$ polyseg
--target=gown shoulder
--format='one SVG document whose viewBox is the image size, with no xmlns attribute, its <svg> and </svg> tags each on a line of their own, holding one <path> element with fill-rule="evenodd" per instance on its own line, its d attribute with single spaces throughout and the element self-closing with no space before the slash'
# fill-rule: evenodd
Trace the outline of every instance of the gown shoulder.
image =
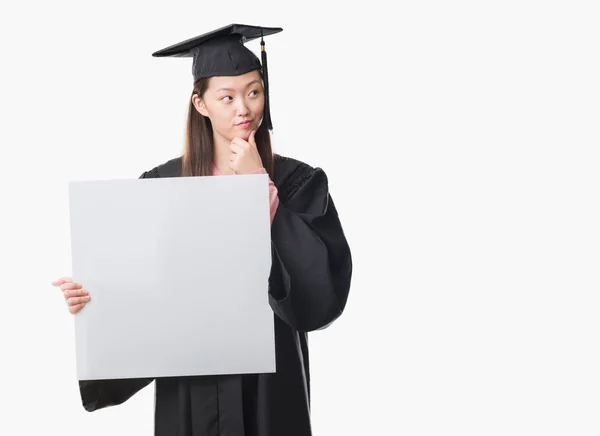
<svg viewBox="0 0 600 436">
<path fill-rule="evenodd" d="M 169 160 L 156 166 L 149 170 L 143 172 L 139 177 L 140 179 L 145 178 L 152 178 L 175 177 L 180 173 L 182 161 L 182 156 L 180 156 Z"/>
</svg>

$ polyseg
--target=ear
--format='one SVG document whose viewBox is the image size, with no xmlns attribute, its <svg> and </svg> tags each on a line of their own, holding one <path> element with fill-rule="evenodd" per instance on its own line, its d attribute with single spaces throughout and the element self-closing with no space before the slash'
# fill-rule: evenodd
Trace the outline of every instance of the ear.
<svg viewBox="0 0 600 436">
<path fill-rule="evenodd" d="M 195 93 L 192 97 L 192 102 L 197 111 L 202 115 L 206 117 L 208 117 L 208 112 L 206 108 L 205 102 L 196 94 Z"/>
</svg>

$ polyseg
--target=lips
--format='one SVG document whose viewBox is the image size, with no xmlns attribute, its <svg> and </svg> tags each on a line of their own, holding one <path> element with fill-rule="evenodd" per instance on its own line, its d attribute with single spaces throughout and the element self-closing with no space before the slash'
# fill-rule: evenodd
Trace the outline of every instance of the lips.
<svg viewBox="0 0 600 436">
<path fill-rule="evenodd" d="M 251 122 L 252 121 L 246 121 L 236 124 L 236 126 L 245 127 L 249 126 Z"/>
</svg>

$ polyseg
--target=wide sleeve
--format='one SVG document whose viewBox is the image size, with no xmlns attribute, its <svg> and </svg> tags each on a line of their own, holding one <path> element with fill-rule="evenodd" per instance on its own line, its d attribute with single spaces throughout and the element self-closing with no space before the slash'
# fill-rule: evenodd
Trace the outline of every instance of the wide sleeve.
<svg viewBox="0 0 600 436">
<path fill-rule="evenodd" d="M 155 379 L 151 378 L 137 378 L 135 379 L 121 379 L 91 380 L 79 381 L 79 386 L 82 403 L 85 410 L 90 412 L 107 407 L 121 404 L 130 398 L 136 393 L 149 384 Z M 156 177 L 159 175 L 153 170 L 142 172 L 139 178 L 151 178 Z"/>
<path fill-rule="evenodd" d="M 90 412 L 107 407 L 122 404 L 143 388 L 151 383 L 155 379 L 151 378 L 138 378 L 134 379 L 89 380 L 79 381 L 80 393 L 84 409 Z"/>
<path fill-rule="evenodd" d="M 280 202 L 271 227 L 272 247 L 272 263 L 269 281 L 269 302 L 276 315 L 296 330 L 305 332 L 325 328 L 341 315 L 345 307 L 350 287 L 352 271 L 351 253 L 332 199 L 329 193 L 327 176 L 321 168 L 306 167 L 280 190 Z"/>
</svg>

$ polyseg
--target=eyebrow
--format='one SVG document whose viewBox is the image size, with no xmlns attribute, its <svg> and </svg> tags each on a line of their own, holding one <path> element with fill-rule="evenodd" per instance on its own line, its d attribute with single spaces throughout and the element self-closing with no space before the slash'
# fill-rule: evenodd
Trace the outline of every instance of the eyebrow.
<svg viewBox="0 0 600 436">
<path fill-rule="evenodd" d="M 250 82 L 246 85 L 246 88 L 250 87 L 250 85 L 252 85 L 256 83 L 261 83 L 261 81 L 257 79 Z M 224 91 L 235 91 L 234 89 L 228 88 L 220 88 L 215 91 L 215 92 Z"/>
</svg>

